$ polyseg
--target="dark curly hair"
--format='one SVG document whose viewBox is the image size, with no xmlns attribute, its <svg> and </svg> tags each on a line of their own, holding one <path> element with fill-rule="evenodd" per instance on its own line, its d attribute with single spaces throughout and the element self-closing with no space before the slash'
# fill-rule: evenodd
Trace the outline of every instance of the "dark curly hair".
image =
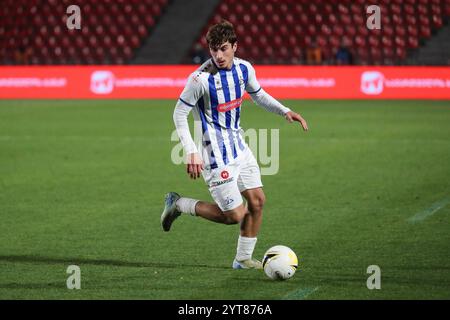
<svg viewBox="0 0 450 320">
<path fill-rule="evenodd" d="M 221 22 L 210 27 L 207 33 L 206 38 L 207 43 L 210 48 L 215 49 L 219 48 L 222 44 L 228 41 L 233 45 L 237 41 L 237 37 L 235 33 L 233 25 L 227 20 L 222 20 Z"/>
</svg>

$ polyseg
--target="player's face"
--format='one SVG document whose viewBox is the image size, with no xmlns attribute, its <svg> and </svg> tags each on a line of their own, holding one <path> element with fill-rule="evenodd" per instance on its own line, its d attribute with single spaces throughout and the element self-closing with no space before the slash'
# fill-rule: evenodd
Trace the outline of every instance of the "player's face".
<svg viewBox="0 0 450 320">
<path fill-rule="evenodd" d="M 235 52 L 237 48 L 237 43 L 232 44 L 228 41 L 221 45 L 217 48 L 211 48 L 210 46 L 210 53 L 215 63 L 218 67 L 222 69 L 226 68 L 227 69 L 231 69 L 233 62 Z"/>
</svg>

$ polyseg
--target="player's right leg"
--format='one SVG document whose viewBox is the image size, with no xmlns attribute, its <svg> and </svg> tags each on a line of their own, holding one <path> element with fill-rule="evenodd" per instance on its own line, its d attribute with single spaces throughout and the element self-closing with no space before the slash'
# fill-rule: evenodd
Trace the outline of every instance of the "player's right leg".
<svg viewBox="0 0 450 320">
<path fill-rule="evenodd" d="M 169 231 L 173 222 L 183 213 L 201 217 L 207 220 L 228 225 L 242 223 L 248 211 L 247 207 L 242 202 L 235 208 L 225 211 L 220 208 L 218 204 L 181 197 L 177 193 L 171 192 L 166 195 L 166 204 L 162 215 L 161 216 L 161 221 L 164 231 Z M 251 253 L 252 253 L 256 242 L 256 238 L 250 238 L 240 237 L 238 245 L 239 252 L 249 252 L 250 256 L 239 260 L 238 256 L 233 260 L 232 267 L 235 269 L 261 269 L 262 267 L 261 262 L 251 258 Z"/>
<path fill-rule="evenodd" d="M 183 213 L 195 216 L 199 216 L 205 219 L 218 223 L 227 224 L 227 225 L 240 223 L 243 219 L 247 211 L 247 210 L 242 203 L 237 207 L 227 211 L 223 211 L 217 204 L 184 197 L 182 197 L 173 191 L 165 195 L 165 206 L 161 216 L 161 223 L 164 231 L 169 231 L 173 222 Z"/>
<path fill-rule="evenodd" d="M 238 171 L 238 163 L 233 163 L 221 168 L 206 169 L 201 173 L 209 187 L 209 190 L 215 203 L 206 202 L 180 196 L 173 192 L 166 195 L 166 202 L 164 210 L 161 216 L 161 221 L 164 231 L 169 231 L 171 225 L 175 219 L 179 217 L 181 213 L 187 213 L 193 216 L 198 216 L 217 223 L 230 224 L 240 223 L 247 212 L 243 205 L 243 201 L 237 183 Z"/>
<path fill-rule="evenodd" d="M 226 224 L 230 225 L 231 224 L 236 224 L 240 223 L 243 219 L 247 211 L 243 204 L 241 204 L 237 207 L 230 210 L 224 211 L 215 203 L 206 202 L 202 201 L 199 201 L 196 206 L 196 215 L 208 220 L 218 223 Z"/>
<path fill-rule="evenodd" d="M 173 192 L 169 192 L 169 193 L 165 195 L 164 208 L 164 209 L 161 215 L 161 224 L 163 228 L 164 231 L 169 231 L 173 221 L 179 217 L 181 213 L 176 204 L 176 202 L 181 198 L 178 193 Z"/>
</svg>

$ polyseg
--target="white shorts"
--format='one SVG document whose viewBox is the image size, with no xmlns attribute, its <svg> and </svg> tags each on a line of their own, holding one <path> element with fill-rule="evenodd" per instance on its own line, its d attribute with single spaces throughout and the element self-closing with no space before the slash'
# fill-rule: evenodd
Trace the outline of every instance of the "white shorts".
<svg viewBox="0 0 450 320">
<path fill-rule="evenodd" d="M 203 177 L 209 188 L 210 194 L 222 211 L 226 211 L 234 209 L 243 203 L 241 192 L 250 189 L 262 187 L 260 170 L 257 162 L 250 149 L 248 148 L 232 162 L 222 167 L 214 169 L 205 169 L 202 173 Z"/>
</svg>

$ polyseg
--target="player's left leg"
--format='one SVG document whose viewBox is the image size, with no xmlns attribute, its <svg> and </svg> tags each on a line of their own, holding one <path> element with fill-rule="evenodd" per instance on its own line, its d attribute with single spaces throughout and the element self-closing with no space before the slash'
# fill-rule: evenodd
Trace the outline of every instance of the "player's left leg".
<svg viewBox="0 0 450 320">
<path fill-rule="evenodd" d="M 265 195 L 262 188 L 261 187 L 253 189 L 248 189 L 242 192 L 242 194 L 247 201 L 248 211 L 240 225 L 240 235 L 244 237 L 255 237 L 257 236 L 262 222 L 263 208 L 265 201 Z"/>
<path fill-rule="evenodd" d="M 240 225 L 240 234 L 238 241 L 236 256 L 233 265 L 234 268 L 239 268 L 238 266 L 258 269 L 262 268 L 261 262 L 253 258 L 253 252 L 256 245 L 258 234 L 262 220 L 262 211 L 265 200 L 265 196 L 261 187 L 258 188 L 248 189 L 242 192 L 242 195 L 247 199 L 248 211 Z"/>
<path fill-rule="evenodd" d="M 241 162 L 239 178 L 238 179 L 238 186 L 241 193 L 247 201 L 248 211 L 241 223 L 236 255 L 233 265 L 234 268 L 243 267 L 258 268 L 262 268 L 262 265 L 260 261 L 253 259 L 252 255 L 257 241 L 257 235 L 259 231 L 262 220 L 262 213 L 265 197 L 262 187 L 261 177 L 259 167 L 251 151 L 248 149 Z"/>
</svg>

